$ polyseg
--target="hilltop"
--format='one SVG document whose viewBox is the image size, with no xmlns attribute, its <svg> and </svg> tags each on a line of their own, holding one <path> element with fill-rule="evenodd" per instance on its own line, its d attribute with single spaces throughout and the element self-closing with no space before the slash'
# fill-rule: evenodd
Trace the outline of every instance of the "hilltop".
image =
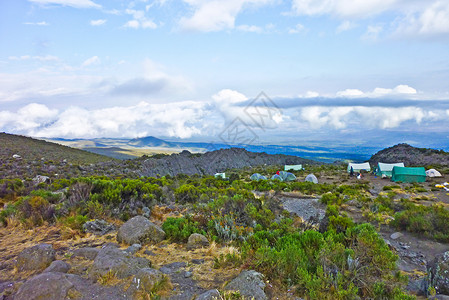
<svg viewBox="0 0 449 300">
<path fill-rule="evenodd" d="M 390 163 L 403 162 L 407 166 L 436 166 L 449 167 L 449 153 L 444 151 L 426 148 L 419 148 L 403 143 L 382 150 L 373 155 L 369 160 L 373 165 L 377 165 L 378 162 Z"/>
</svg>

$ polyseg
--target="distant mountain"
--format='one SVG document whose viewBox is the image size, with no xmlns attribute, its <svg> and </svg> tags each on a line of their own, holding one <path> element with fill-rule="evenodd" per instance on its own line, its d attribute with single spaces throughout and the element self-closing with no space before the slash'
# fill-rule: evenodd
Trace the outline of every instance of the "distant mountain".
<svg viewBox="0 0 449 300">
<path fill-rule="evenodd" d="M 378 162 L 390 163 L 403 162 L 407 166 L 440 166 L 449 167 L 449 153 L 444 151 L 426 148 L 417 148 L 407 144 L 399 144 L 382 150 L 373 155 L 369 161 L 376 166 Z"/>
<path fill-rule="evenodd" d="M 295 156 L 280 154 L 271 155 L 266 153 L 260 153 L 250 152 L 242 148 L 231 148 L 213 151 L 202 154 L 193 154 L 188 151 L 183 151 L 179 154 L 165 155 L 143 159 L 142 158 L 140 174 L 144 176 L 169 175 L 185 174 L 190 175 L 196 174 L 205 175 L 212 175 L 218 172 L 222 172 L 231 169 L 238 169 L 246 167 L 252 167 L 268 165 L 303 164 L 319 164 L 319 162 L 306 159 Z"/>
<path fill-rule="evenodd" d="M 151 136 L 147 137 L 131 139 L 127 144 L 130 146 L 137 147 L 173 147 L 178 146 L 173 143 L 168 142 L 158 138 Z"/>
</svg>

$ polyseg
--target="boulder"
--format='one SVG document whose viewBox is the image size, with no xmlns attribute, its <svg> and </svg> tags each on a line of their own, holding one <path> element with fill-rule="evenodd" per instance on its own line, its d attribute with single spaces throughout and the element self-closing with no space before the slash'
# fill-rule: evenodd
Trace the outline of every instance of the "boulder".
<svg viewBox="0 0 449 300">
<path fill-rule="evenodd" d="M 38 300 L 42 299 L 49 300 L 72 299 L 106 299 L 111 300 L 126 299 L 124 294 L 119 287 L 110 287 L 94 284 L 88 280 L 73 274 L 66 274 L 58 272 L 49 272 L 47 273 L 43 273 L 29 279 L 20 287 L 13 299 L 18 300 Z"/>
<path fill-rule="evenodd" d="M 143 213 L 142 215 L 147 218 L 150 218 L 151 214 L 151 210 L 147 207 L 146 206 L 142 208 L 142 213 Z"/>
<path fill-rule="evenodd" d="M 117 235 L 117 241 L 120 243 L 125 243 L 130 245 L 135 244 L 139 244 L 143 245 L 152 242 L 156 243 L 161 241 L 165 239 L 165 232 L 161 228 L 150 221 L 146 218 L 142 216 L 137 216 L 132 218 L 122 225 L 119 229 Z"/>
<path fill-rule="evenodd" d="M 133 255 L 134 254 L 138 252 L 142 247 L 140 244 L 134 244 L 128 247 L 128 248 L 124 250 L 126 252 Z"/>
<path fill-rule="evenodd" d="M 394 240 L 395 240 L 403 236 L 404 235 L 400 232 L 396 232 L 392 234 L 391 234 L 390 238 Z"/>
<path fill-rule="evenodd" d="M 32 179 L 34 185 L 37 185 L 41 183 L 45 183 L 50 181 L 50 178 L 48 176 L 38 175 L 36 176 Z"/>
<path fill-rule="evenodd" d="M 79 257 L 84 258 L 90 260 L 94 260 L 96 257 L 100 250 L 99 248 L 87 247 L 83 247 L 85 248 L 80 248 L 73 251 L 73 257 Z"/>
<path fill-rule="evenodd" d="M 165 275 L 160 271 L 155 269 L 149 268 L 144 268 L 139 270 L 137 274 L 133 279 L 133 283 L 136 287 L 138 289 L 143 289 L 143 290 L 148 292 L 152 290 L 155 285 L 156 285 L 163 280 Z"/>
<path fill-rule="evenodd" d="M 209 246 L 209 242 L 207 238 L 204 235 L 196 233 L 194 233 L 189 236 L 187 246 L 188 249 L 194 249 L 203 247 L 207 247 Z"/>
<path fill-rule="evenodd" d="M 234 279 L 225 287 L 225 290 L 232 291 L 239 291 L 242 296 L 248 297 L 251 299 L 259 300 L 263 300 L 268 299 L 264 291 L 265 285 L 263 279 L 264 275 L 260 273 L 253 270 L 244 270 Z"/>
<path fill-rule="evenodd" d="M 449 295 L 449 250 L 443 253 L 436 256 L 432 261 L 427 264 L 427 268 L 428 278 L 427 286 L 431 286 L 435 287 L 437 294 Z"/>
<path fill-rule="evenodd" d="M 104 220 L 94 219 L 96 220 L 90 221 L 89 221 L 83 224 L 83 229 L 85 232 L 92 233 L 96 235 L 104 235 L 116 229 L 114 224 L 109 223 Z"/>
<path fill-rule="evenodd" d="M 213 289 L 201 294 L 194 299 L 197 300 L 209 300 L 220 299 L 220 294 L 218 290 L 217 289 Z"/>
<path fill-rule="evenodd" d="M 89 273 L 89 277 L 94 280 L 98 279 L 98 277 L 106 275 L 110 271 L 114 273 L 118 278 L 125 278 L 134 275 L 138 273 L 140 269 L 145 268 L 151 267 L 151 263 L 148 259 L 141 257 L 135 257 L 123 251 L 118 248 L 111 246 L 106 246 L 99 251 L 92 265 Z"/>
<path fill-rule="evenodd" d="M 51 272 L 56 272 L 67 273 L 70 269 L 71 268 L 70 264 L 60 260 L 56 260 L 52 262 L 49 267 L 48 267 L 43 271 L 44 273 Z"/>
<path fill-rule="evenodd" d="M 16 265 L 19 271 L 28 270 L 42 270 L 49 266 L 51 262 L 55 260 L 55 251 L 52 246 L 53 245 L 47 244 L 39 244 L 25 249 L 18 255 Z"/>
</svg>

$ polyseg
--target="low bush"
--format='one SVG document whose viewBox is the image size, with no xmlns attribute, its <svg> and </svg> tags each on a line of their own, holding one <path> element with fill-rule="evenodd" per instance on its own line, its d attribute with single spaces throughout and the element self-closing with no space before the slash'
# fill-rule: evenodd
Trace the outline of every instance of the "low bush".
<svg viewBox="0 0 449 300">
<path fill-rule="evenodd" d="M 174 218 L 167 218 L 165 222 L 163 223 L 162 228 L 165 231 L 167 239 L 168 239 L 174 242 L 186 242 L 191 234 L 196 233 L 206 234 L 205 231 L 200 229 L 197 222 L 192 221 L 191 217 L 187 216 L 188 217 Z"/>
</svg>

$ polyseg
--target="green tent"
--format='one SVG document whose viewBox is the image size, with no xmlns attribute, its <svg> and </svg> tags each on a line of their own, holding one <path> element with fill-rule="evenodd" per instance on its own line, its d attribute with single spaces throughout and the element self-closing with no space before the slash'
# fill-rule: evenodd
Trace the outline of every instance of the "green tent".
<svg viewBox="0 0 449 300">
<path fill-rule="evenodd" d="M 425 182 L 426 178 L 425 168 L 423 167 L 402 167 L 394 166 L 392 171 L 392 175 L 391 180 L 395 182 L 409 182 L 407 183 L 416 182 Z"/>
<path fill-rule="evenodd" d="M 225 173 L 216 173 L 214 176 L 215 178 L 226 179 L 226 177 Z"/>
<path fill-rule="evenodd" d="M 376 173 L 377 176 L 386 177 L 391 177 L 392 175 L 392 171 L 395 166 L 400 167 L 405 167 L 404 163 L 384 163 L 380 162 L 379 161 L 378 166 Z"/>
<path fill-rule="evenodd" d="M 291 170 L 295 171 L 299 171 L 303 169 L 301 164 L 297 165 L 285 165 L 284 167 L 284 171 L 288 171 Z"/>
<path fill-rule="evenodd" d="M 289 172 L 281 171 L 280 170 L 279 175 L 282 179 L 282 181 L 294 181 L 296 178 L 297 177 L 293 174 Z"/>
<path fill-rule="evenodd" d="M 263 180 L 264 180 L 268 179 L 264 176 L 258 173 L 254 173 L 256 174 L 251 175 L 250 179 L 254 181 Z"/>
<path fill-rule="evenodd" d="M 276 174 L 272 176 L 271 179 L 272 180 L 276 180 L 283 181 L 282 177 L 279 175 Z"/>
</svg>

